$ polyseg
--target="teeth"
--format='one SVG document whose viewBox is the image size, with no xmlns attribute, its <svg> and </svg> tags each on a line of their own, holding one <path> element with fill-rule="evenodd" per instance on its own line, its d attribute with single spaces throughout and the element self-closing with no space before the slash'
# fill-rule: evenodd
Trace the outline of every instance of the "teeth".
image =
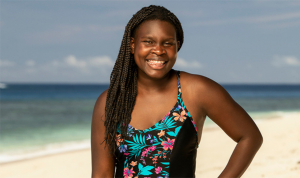
<svg viewBox="0 0 300 178">
<path fill-rule="evenodd" d="M 148 62 L 150 62 L 152 64 L 161 64 L 165 63 L 165 61 L 161 61 L 153 60 L 148 60 Z"/>
</svg>

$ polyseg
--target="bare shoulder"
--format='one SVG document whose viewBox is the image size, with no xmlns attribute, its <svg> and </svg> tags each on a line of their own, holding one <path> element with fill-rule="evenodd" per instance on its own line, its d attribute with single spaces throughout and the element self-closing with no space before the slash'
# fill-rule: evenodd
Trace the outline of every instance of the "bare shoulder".
<svg viewBox="0 0 300 178">
<path fill-rule="evenodd" d="M 223 94 L 227 94 L 226 90 L 219 84 L 213 80 L 207 77 L 200 75 L 187 73 L 182 71 L 181 74 L 181 82 L 184 87 L 185 85 L 186 90 L 190 93 L 191 92 L 195 95 L 200 94 L 203 98 L 203 94 L 207 95 L 212 94 L 217 94 L 215 93 Z"/>
<path fill-rule="evenodd" d="M 104 92 L 100 94 L 95 103 L 93 115 L 98 115 L 98 117 L 100 113 L 102 116 L 105 112 L 106 99 L 108 91 L 108 89 L 104 91 Z"/>
</svg>

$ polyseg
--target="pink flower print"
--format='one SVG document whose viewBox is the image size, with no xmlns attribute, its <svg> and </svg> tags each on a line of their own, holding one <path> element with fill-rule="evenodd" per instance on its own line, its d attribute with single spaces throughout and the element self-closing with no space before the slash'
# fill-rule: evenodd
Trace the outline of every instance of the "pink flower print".
<svg viewBox="0 0 300 178">
<path fill-rule="evenodd" d="M 162 167 L 159 167 L 155 168 L 155 173 L 158 174 L 162 171 Z"/>
<path fill-rule="evenodd" d="M 129 170 L 127 166 L 125 169 L 124 167 L 124 173 L 123 173 L 125 178 L 129 178 L 133 177 L 133 173 L 136 173 L 132 170 L 134 169 L 132 168 Z"/>
<path fill-rule="evenodd" d="M 173 148 L 174 143 L 175 139 L 170 140 L 170 138 L 168 138 L 168 141 L 164 141 L 160 144 L 162 145 L 164 150 L 168 150 L 170 148 L 171 151 Z"/>
<path fill-rule="evenodd" d="M 177 121 L 178 119 L 182 122 L 186 119 L 185 115 L 186 117 L 186 113 L 184 109 L 180 114 L 180 116 L 178 113 L 174 112 L 173 115 L 174 117 L 175 115 L 174 120 Z"/>
<path fill-rule="evenodd" d="M 170 113 L 171 112 L 167 112 L 169 113 L 165 116 L 168 117 Z"/>
<path fill-rule="evenodd" d="M 147 153 L 147 150 L 144 150 L 142 153 L 142 157 L 145 157 Z"/>
<path fill-rule="evenodd" d="M 155 150 L 156 146 L 154 145 L 151 147 L 150 148 L 151 152 Z"/>
</svg>

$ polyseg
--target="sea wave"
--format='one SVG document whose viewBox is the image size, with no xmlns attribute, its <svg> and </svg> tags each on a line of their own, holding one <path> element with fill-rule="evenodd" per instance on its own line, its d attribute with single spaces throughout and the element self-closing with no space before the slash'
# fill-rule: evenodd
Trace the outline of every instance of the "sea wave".
<svg viewBox="0 0 300 178">
<path fill-rule="evenodd" d="M 12 152 L 2 153 L 0 155 L 0 164 L 2 164 L 17 161 L 25 160 L 43 156 L 50 155 L 67 152 L 79 150 L 88 149 L 90 148 L 90 140 L 83 140 L 81 141 L 76 141 L 61 143 L 55 143 L 46 145 L 37 149 L 28 151 L 22 150 L 16 150 Z"/>
</svg>

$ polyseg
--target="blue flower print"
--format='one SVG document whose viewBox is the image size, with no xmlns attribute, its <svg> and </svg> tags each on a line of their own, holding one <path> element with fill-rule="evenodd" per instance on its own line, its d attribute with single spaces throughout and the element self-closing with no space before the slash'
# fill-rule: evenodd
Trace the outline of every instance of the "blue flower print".
<svg viewBox="0 0 300 178">
<path fill-rule="evenodd" d="M 145 138 L 148 140 L 151 139 L 152 135 L 151 134 L 147 134 L 149 135 Z"/>
<path fill-rule="evenodd" d="M 150 143 L 157 142 L 157 139 L 154 135 L 153 139 L 150 140 Z"/>
<path fill-rule="evenodd" d="M 123 144 L 125 145 L 121 144 L 123 145 L 120 145 L 119 150 L 122 154 L 123 151 L 125 153 L 127 149 L 127 145 Z"/>
<path fill-rule="evenodd" d="M 175 110 L 176 111 L 180 110 L 182 107 L 181 105 L 178 105 Z"/>
</svg>

